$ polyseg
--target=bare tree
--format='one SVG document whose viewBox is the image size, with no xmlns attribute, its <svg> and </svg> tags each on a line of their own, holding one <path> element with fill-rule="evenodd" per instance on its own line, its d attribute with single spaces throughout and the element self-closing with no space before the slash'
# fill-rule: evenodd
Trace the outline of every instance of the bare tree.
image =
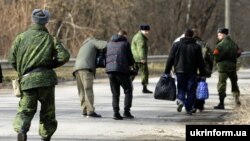
<svg viewBox="0 0 250 141">
<path fill-rule="evenodd" d="M 65 45 L 71 52 L 72 57 L 75 57 L 83 41 L 92 34 L 102 39 L 109 40 L 112 34 L 116 34 L 118 30 L 122 29 L 127 31 L 129 35 L 129 40 L 131 40 L 133 36 L 138 30 L 139 25 L 143 23 L 147 23 L 151 25 L 151 32 L 149 42 L 150 47 L 149 50 L 150 55 L 158 55 L 167 54 L 172 45 L 173 40 L 177 37 L 182 34 L 186 27 L 196 27 L 200 32 L 203 38 L 208 41 L 212 47 L 216 41 L 216 29 L 221 26 L 224 26 L 224 1 L 212 0 L 184 0 L 90 0 L 40 0 L 36 1 L 32 0 L 2 0 L 0 3 L 0 12 L 2 13 L 2 17 L 0 20 L 0 28 L 2 32 L 0 34 L 0 58 L 7 58 L 8 51 L 16 35 L 28 28 L 31 23 L 31 16 L 30 14 L 34 8 L 41 8 L 51 10 L 51 19 L 47 27 L 52 34 L 62 40 Z M 248 18 L 241 19 L 241 17 L 248 17 L 248 12 L 250 2 L 247 0 L 239 0 L 232 3 L 231 20 L 232 18 L 232 34 L 240 45 L 247 49 L 248 43 L 246 37 L 248 37 L 250 33 L 246 23 L 250 22 Z"/>
</svg>

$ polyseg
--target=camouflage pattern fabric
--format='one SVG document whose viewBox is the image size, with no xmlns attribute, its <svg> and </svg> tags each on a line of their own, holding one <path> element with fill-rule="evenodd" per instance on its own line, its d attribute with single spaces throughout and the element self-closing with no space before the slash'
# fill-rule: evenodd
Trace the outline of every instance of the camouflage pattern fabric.
<svg viewBox="0 0 250 141">
<path fill-rule="evenodd" d="M 217 85 L 217 89 L 218 89 L 219 96 L 226 97 L 226 89 L 227 79 L 229 78 L 231 82 L 232 88 L 231 86 L 231 91 L 234 92 L 240 93 L 237 81 L 238 81 L 238 77 L 237 76 L 236 71 L 232 72 L 226 73 L 219 73 L 219 81 Z"/>
<path fill-rule="evenodd" d="M 49 139 L 56 130 L 57 126 L 57 122 L 55 118 L 55 97 L 54 99 L 55 86 L 57 83 L 57 78 L 56 74 L 53 69 L 54 68 L 61 66 L 67 62 L 70 57 L 69 53 L 59 41 L 51 36 L 45 26 L 36 24 L 33 24 L 28 30 L 18 35 L 15 39 L 11 48 L 9 57 L 9 61 L 13 67 L 17 72 L 20 79 L 21 89 L 22 94 L 19 103 L 18 110 L 13 124 L 15 132 L 28 132 L 33 118 L 36 112 L 37 108 L 37 104 L 38 100 L 41 103 L 40 120 L 39 132 L 43 139 Z"/>
<path fill-rule="evenodd" d="M 18 73 L 19 77 L 23 77 L 21 80 L 21 89 L 24 90 L 41 87 L 47 86 L 51 86 L 57 84 L 57 78 L 56 73 L 51 69 L 58 67 L 62 65 L 68 61 L 70 57 L 69 53 L 59 41 L 52 37 L 44 26 L 36 24 L 34 24 L 26 31 L 18 35 L 14 41 L 11 48 L 11 52 L 9 56 L 9 61 L 13 67 Z M 46 71 L 30 73 L 28 76 L 22 76 L 37 68 L 42 68 Z"/>
<path fill-rule="evenodd" d="M 148 40 L 141 32 L 140 30 L 133 38 L 132 40 L 131 47 L 132 52 L 135 62 L 141 62 L 141 60 L 145 60 L 146 62 L 147 58 L 148 50 L 147 40 Z"/>
<path fill-rule="evenodd" d="M 40 136 L 44 138 L 50 138 L 56 130 L 57 128 L 57 122 L 55 118 L 55 96 L 54 92 L 55 88 L 54 86 L 49 86 L 51 87 L 43 87 L 26 90 L 23 91 L 22 96 L 19 103 L 18 111 L 14 120 L 13 125 L 15 131 L 18 132 L 21 130 L 28 132 L 31 125 L 31 121 L 36 113 L 38 101 L 41 103 L 39 131 Z"/>
<path fill-rule="evenodd" d="M 148 67 L 147 63 L 142 64 L 144 63 L 134 63 L 133 68 L 135 68 L 137 72 L 140 71 L 141 75 L 141 84 L 143 85 L 147 85 L 148 84 L 149 74 Z M 132 81 L 135 79 L 136 75 L 132 75 L 131 78 Z"/>
</svg>

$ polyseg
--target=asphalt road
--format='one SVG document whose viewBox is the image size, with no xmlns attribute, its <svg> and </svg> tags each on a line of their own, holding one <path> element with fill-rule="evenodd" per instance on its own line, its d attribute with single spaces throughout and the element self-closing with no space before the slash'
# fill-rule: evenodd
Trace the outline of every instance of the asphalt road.
<svg viewBox="0 0 250 141">
<path fill-rule="evenodd" d="M 213 107 L 218 104 L 218 97 L 216 89 L 217 79 L 218 81 L 217 73 L 215 72 L 212 77 L 207 80 L 209 87 L 210 96 L 208 100 L 206 100 L 205 111 L 196 113 L 191 116 L 185 114 L 185 109 L 180 113 L 176 111 L 177 106 L 175 101 L 167 101 L 154 99 L 152 94 L 145 94 L 141 93 L 142 87 L 138 76 L 134 82 L 133 105 L 130 112 L 135 116 L 135 119 L 117 121 L 112 119 L 113 114 L 112 110 L 111 99 L 112 98 L 108 79 L 96 79 L 94 84 L 95 100 L 95 104 L 96 112 L 102 115 L 102 118 L 87 118 L 81 116 L 80 102 L 78 98 L 77 89 L 75 81 L 72 82 L 62 83 L 56 86 L 56 115 L 58 122 L 58 126 L 57 130 L 53 136 L 51 141 L 133 141 L 180 141 L 185 140 L 186 125 L 197 124 L 219 124 L 224 122 L 230 114 L 234 107 L 233 98 L 231 94 L 230 81 L 228 81 L 227 91 L 228 95 L 225 101 L 225 110 L 214 110 Z M 12 122 L 15 115 L 19 99 L 12 95 L 12 89 L 0 89 L 0 141 L 12 141 L 16 140 L 16 134 L 12 127 Z M 250 70 L 246 69 L 241 69 L 239 72 L 239 85 L 243 97 L 250 97 L 246 94 L 249 92 L 250 88 L 249 74 Z M 34 118 L 29 132 L 28 133 L 28 141 L 40 141 L 40 137 L 38 133 L 39 115 L 40 106 L 38 108 L 37 113 Z M 154 90 L 159 77 L 155 77 L 149 79 L 149 89 Z M 121 90 L 120 106 L 122 115 L 124 98 L 123 90 Z"/>
</svg>

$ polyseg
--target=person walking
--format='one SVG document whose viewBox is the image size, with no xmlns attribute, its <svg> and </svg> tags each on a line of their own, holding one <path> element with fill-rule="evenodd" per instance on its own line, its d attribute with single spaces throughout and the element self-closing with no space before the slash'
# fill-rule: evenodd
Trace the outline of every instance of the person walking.
<svg viewBox="0 0 250 141">
<path fill-rule="evenodd" d="M 175 43 L 174 43 L 172 47 L 166 64 L 165 73 L 167 75 L 169 75 L 173 65 L 177 78 L 177 105 L 178 103 L 177 111 L 180 112 L 182 111 L 182 107 L 185 106 L 185 107 L 187 114 L 192 115 L 192 109 L 193 107 L 196 94 L 197 80 L 198 75 L 197 73 L 199 69 L 199 75 L 203 80 L 205 76 L 204 63 L 204 61 L 202 55 L 201 47 L 197 44 L 196 45 L 196 41 L 193 37 L 193 32 L 190 28 L 185 31 L 185 37 L 180 39 L 181 40 Z"/>
<path fill-rule="evenodd" d="M 135 117 L 130 113 L 130 110 L 132 105 L 133 91 L 132 82 L 130 78 L 131 68 L 134 63 L 134 59 L 131 51 L 130 44 L 127 40 L 127 32 L 125 31 L 119 31 L 118 35 L 114 35 L 112 36 L 110 41 L 107 46 L 107 54 L 106 63 L 107 61 L 106 70 L 109 78 L 112 95 L 112 104 L 114 113 L 113 118 L 113 119 L 118 120 L 122 120 L 123 118 L 127 118 L 131 119 Z M 123 88 L 125 96 L 124 105 L 124 112 L 123 117 L 120 114 L 119 102 L 120 98 L 120 86 Z"/>
<path fill-rule="evenodd" d="M 227 79 L 229 78 L 231 82 L 231 90 L 235 100 L 235 105 L 240 107 L 241 103 L 239 98 L 240 96 L 240 92 L 238 84 L 238 79 L 236 66 L 237 64 L 237 59 L 241 54 L 241 52 L 238 46 L 231 38 L 228 34 L 229 34 L 229 30 L 226 28 L 220 28 L 217 30 L 217 34 L 218 42 L 213 52 L 213 53 L 219 74 L 219 78 L 218 82 L 217 87 L 219 98 L 219 104 L 213 108 L 216 109 L 225 109 L 224 104 L 224 100 L 226 96 L 226 89 Z"/>
<path fill-rule="evenodd" d="M 46 27 L 50 17 L 50 12 L 47 10 L 37 9 L 32 10 L 32 20 L 33 24 L 24 32 L 18 35 L 15 39 L 12 45 L 10 54 L 8 59 L 13 68 L 16 70 L 20 79 L 20 85 L 22 94 L 20 99 L 17 113 L 13 123 L 14 130 L 18 133 L 17 138 L 18 141 L 27 141 L 27 132 L 30 130 L 31 122 L 37 110 L 38 100 L 41 104 L 40 116 L 39 129 L 39 133 L 42 138 L 42 141 L 49 141 L 57 128 L 57 122 L 55 112 L 55 86 L 57 83 L 57 77 L 55 72 L 53 69 L 61 66 L 69 60 L 70 56 L 69 52 L 65 49 L 61 42 L 51 35 L 48 31 Z"/>
<path fill-rule="evenodd" d="M 132 40 L 131 46 L 132 52 L 135 62 L 134 66 L 132 67 L 138 72 L 140 69 L 141 73 L 141 82 L 143 86 L 143 88 L 142 92 L 146 94 L 148 93 L 152 93 L 152 91 L 148 90 L 147 86 L 148 84 L 149 73 L 148 68 L 147 60 L 148 50 L 148 46 L 147 41 L 148 43 L 148 37 L 150 29 L 150 26 L 146 24 L 147 25 L 142 24 L 144 25 L 140 25 L 140 29 L 134 36 Z M 132 81 L 133 81 L 136 76 L 137 75 L 132 75 L 131 77 Z"/>
<path fill-rule="evenodd" d="M 73 70 L 73 75 L 75 76 L 77 83 L 78 93 L 79 95 L 82 113 L 83 116 L 98 118 L 102 117 L 100 116 L 102 115 L 95 113 L 94 100 L 93 82 L 96 72 L 96 59 L 97 49 L 104 49 L 107 45 L 107 41 L 99 40 L 92 36 L 88 38 L 83 42 L 81 47 L 77 55 L 75 64 Z"/>
<path fill-rule="evenodd" d="M 213 67 L 213 53 L 212 51 L 206 42 L 202 40 L 199 33 L 197 29 L 194 28 L 192 29 L 194 33 L 193 37 L 196 41 L 197 44 L 201 46 L 202 50 L 202 55 L 204 60 L 205 66 L 205 76 L 206 78 L 210 78 L 212 73 Z M 201 113 L 205 108 L 204 109 L 205 101 L 206 100 L 200 100 L 196 99 L 194 105 L 193 113 L 194 112 L 196 112 L 197 108 Z M 198 81 L 200 81 L 199 79 L 201 78 L 198 78 Z"/>
</svg>

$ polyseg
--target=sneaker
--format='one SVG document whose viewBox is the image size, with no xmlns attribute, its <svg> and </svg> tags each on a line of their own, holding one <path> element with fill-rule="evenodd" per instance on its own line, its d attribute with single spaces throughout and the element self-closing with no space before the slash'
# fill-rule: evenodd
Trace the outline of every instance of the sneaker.
<svg viewBox="0 0 250 141">
<path fill-rule="evenodd" d="M 90 117 L 97 118 L 101 118 L 102 116 L 101 115 L 94 112 L 92 113 L 87 115 L 88 119 Z"/>
<path fill-rule="evenodd" d="M 17 141 L 27 141 L 27 137 L 26 133 L 23 132 L 19 132 L 17 136 Z"/>
<path fill-rule="evenodd" d="M 192 113 L 196 113 L 197 111 L 197 109 L 192 109 L 192 111 L 191 109 Z"/>
<path fill-rule="evenodd" d="M 121 113 L 116 113 L 113 115 L 113 119 L 116 120 L 123 120 L 123 117 L 119 114 Z"/>
<path fill-rule="evenodd" d="M 219 104 L 216 106 L 214 106 L 214 109 L 223 109 L 221 110 L 225 109 L 224 104 Z"/>
<path fill-rule="evenodd" d="M 193 111 L 191 109 L 190 111 L 186 111 L 187 116 L 188 115 L 192 115 Z"/>
<path fill-rule="evenodd" d="M 124 112 L 123 117 L 129 119 L 133 119 L 135 117 L 129 112 Z"/>
<path fill-rule="evenodd" d="M 179 103 L 177 109 L 178 112 L 181 112 L 182 111 L 183 105 L 182 103 Z"/>
</svg>

